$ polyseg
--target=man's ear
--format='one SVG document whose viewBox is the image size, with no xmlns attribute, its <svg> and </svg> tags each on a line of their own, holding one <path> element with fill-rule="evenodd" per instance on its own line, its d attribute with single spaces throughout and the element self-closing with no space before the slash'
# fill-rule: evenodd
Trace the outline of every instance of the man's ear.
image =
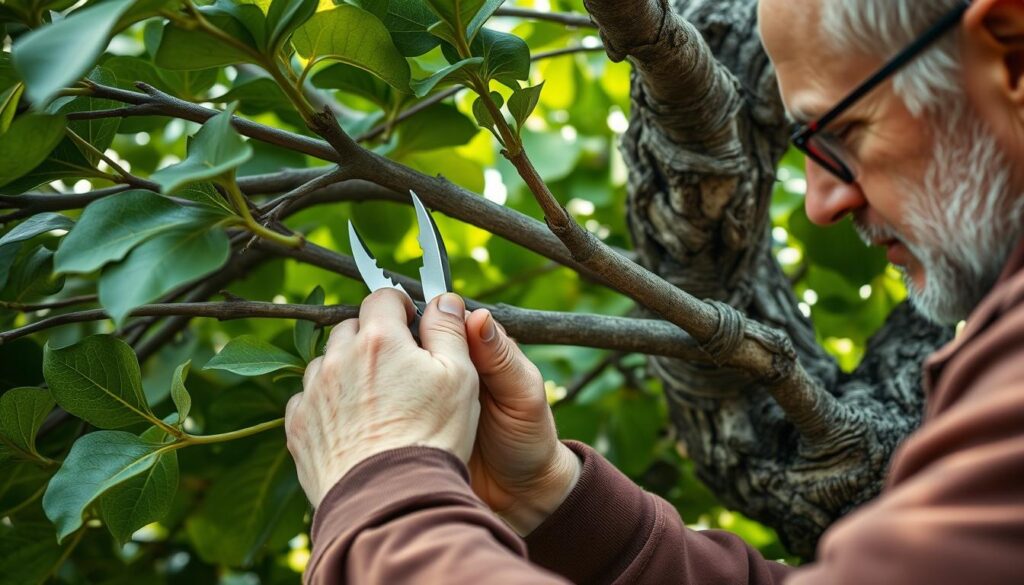
<svg viewBox="0 0 1024 585">
<path fill-rule="evenodd" d="M 975 0 L 964 17 L 965 64 L 968 68 L 973 91 L 983 93 L 989 106 L 993 101 L 1001 101 L 1003 105 L 1017 110 L 1017 114 L 1024 122 L 1024 3 L 1020 0 Z"/>
</svg>

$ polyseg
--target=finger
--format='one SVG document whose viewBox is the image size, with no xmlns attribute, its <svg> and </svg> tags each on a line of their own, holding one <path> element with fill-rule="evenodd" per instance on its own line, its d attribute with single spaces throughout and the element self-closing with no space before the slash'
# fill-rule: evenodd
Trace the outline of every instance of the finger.
<svg viewBox="0 0 1024 585">
<path fill-rule="evenodd" d="M 359 328 L 359 318 L 352 318 L 342 322 L 335 326 L 331 332 L 325 345 L 325 349 L 324 353 L 326 354 L 330 351 L 332 347 L 338 348 L 342 347 L 351 342 Z"/>
<path fill-rule="evenodd" d="M 304 396 L 304 392 L 298 392 L 291 397 L 286 404 L 285 419 L 285 427 L 289 442 L 294 442 L 298 439 L 298 435 L 304 426 L 300 420 L 302 415 L 299 412 Z"/>
<path fill-rule="evenodd" d="M 512 401 L 524 401 L 523 406 L 543 398 L 543 379 L 539 371 L 509 336 L 504 331 L 485 308 L 473 313 L 466 325 L 470 356 L 484 384 L 494 399 L 506 404 Z"/>
<path fill-rule="evenodd" d="M 465 305 L 461 297 L 452 293 L 446 293 L 438 297 L 428 305 L 419 323 L 419 333 L 422 347 L 436 356 L 445 356 L 454 361 L 468 360 L 468 347 L 465 326 Z"/>
<path fill-rule="evenodd" d="M 360 306 L 359 323 L 359 333 L 370 332 L 376 335 L 384 335 L 402 342 L 415 345 L 415 341 L 408 326 L 416 315 L 416 309 L 408 295 L 404 294 L 400 291 L 388 288 L 379 290 L 366 297 Z"/>
<path fill-rule="evenodd" d="M 303 389 L 309 389 L 312 382 L 316 377 L 316 376 L 319 371 L 323 361 L 323 356 L 316 358 L 309 362 L 303 375 Z"/>
</svg>

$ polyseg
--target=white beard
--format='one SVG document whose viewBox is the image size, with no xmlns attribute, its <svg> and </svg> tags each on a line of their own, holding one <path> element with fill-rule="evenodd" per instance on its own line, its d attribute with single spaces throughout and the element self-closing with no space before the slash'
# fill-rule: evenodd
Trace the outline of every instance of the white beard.
<svg viewBox="0 0 1024 585">
<path fill-rule="evenodd" d="M 984 121 L 974 114 L 965 102 L 948 109 L 942 116 L 927 116 L 936 128 L 934 157 L 925 174 L 924 185 L 907 185 L 908 199 L 905 211 L 906 222 L 913 244 L 905 236 L 888 227 L 858 225 L 858 232 L 865 241 L 898 238 L 922 265 L 925 275 L 924 288 L 918 288 L 904 269 L 904 279 L 911 302 L 924 317 L 938 324 L 951 325 L 964 320 L 991 290 L 1024 230 L 1024 196 L 1011 190 L 1011 165 Z"/>
</svg>

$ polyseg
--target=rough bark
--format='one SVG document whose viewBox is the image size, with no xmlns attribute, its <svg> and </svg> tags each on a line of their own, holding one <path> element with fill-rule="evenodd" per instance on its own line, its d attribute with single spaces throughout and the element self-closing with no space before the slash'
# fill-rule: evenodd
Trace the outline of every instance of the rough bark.
<svg viewBox="0 0 1024 585">
<path fill-rule="evenodd" d="M 800 311 L 790 283 L 771 253 L 769 207 L 776 167 L 787 146 L 787 126 L 771 64 L 764 53 L 756 29 L 756 0 L 642 0 L 638 1 L 590 0 L 586 2 L 612 60 L 629 59 L 633 67 L 631 124 L 620 147 L 629 167 L 629 222 L 640 262 L 673 284 L 699 297 L 726 302 L 759 323 L 787 331 L 808 375 L 838 401 L 840 414 L 832 422 L 825 441 L 803 441 L 766 388 L 739 371 L 698 365 L 669 358 L 651 357 L 652 369 L 664 381 L 673 423 L 699 474 L 725 504 L 775 528 L 790 551 L 810 558 L 821 533 L 837 519 L 875 496 L 881 488 L 890 456 L 902 440 L 920 424 L 923 402 L 920 368 L 923 359 L 952 336 L 950 331 L 927 323 L 906 305 L 899 307 L 870 342 L 864 361 L 853 374 L 845 374 L 816 342 L 813 327 Z"/>
</svg>

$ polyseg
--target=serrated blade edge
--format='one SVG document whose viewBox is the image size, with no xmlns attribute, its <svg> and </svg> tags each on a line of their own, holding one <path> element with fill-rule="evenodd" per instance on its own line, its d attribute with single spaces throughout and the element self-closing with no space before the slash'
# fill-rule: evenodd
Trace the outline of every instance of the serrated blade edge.
<svg viewBox="0 0 1024 585">
<path fill-rule="evenodd" d="M 369 289 L 374 292 L 383 288 L 393 288 L 409 295 L 400 284 L 395 284 L 389 277 L 385 276 L 384 271 L 377 264 L 376 260 L 369 251 L 350 220 L 348 224 L 349 236 L 353 254 L 359 274 Z"/>
</svg>

